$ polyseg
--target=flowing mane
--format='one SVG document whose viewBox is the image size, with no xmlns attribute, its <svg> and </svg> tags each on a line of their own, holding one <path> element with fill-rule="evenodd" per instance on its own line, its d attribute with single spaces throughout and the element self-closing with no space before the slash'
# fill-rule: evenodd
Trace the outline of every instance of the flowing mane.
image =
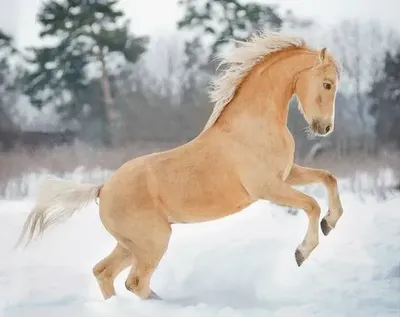
<svg viewBox="0 0 400 317">
<path fill-rule="evenodd" d="M 222 54 L 217 57 L 221 60 L 218 67 L 225 66 L 225 70 L 216 78 L 211 83 L 211 88 L 209 94 L 211 101 L 215 103 L 214 109 L 205 126 L 203 131 L 211 127 L 216 121 L 221 114 L 226 105 L 231 101 L 235 93 L 236 89 L 240 84 L 245 76 L 261 59 L 267 55 L 284 49 L 290 47 L 305 47 L 305 42 L 303 38 L 294 36 L 289 36 L 274 32 L 264 32 L 254 35 L 247 41 L 237 41 L 240 45 L 230 50 L 229 54 Z"/>
</svg>

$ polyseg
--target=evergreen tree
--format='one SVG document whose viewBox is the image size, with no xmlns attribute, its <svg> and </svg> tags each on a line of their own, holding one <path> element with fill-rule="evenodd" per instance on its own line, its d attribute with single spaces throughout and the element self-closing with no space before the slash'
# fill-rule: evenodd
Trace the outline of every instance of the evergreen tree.
<svg viewBox="0 0 400 317">
<path fill-rule="evenodd" d="M 199 50 L 199 42 L 209 48 L 209 54 L 201 54 L 205 57 L 203 64 L 210 63 L 213 56 L 223 48 L 229 41 L 236 40 L 245 40 L 254 32 L 266 29 L 278 31 L 285 25 L 292 27 L 308 27 L 312 22 L 308 20 L 297 18 L 291 11 L 287 11 L 284 16 L 278 13 L 277 6 L 264 4 L 253 2 L 246 2 L 239 0 L 181 0 L 177 3 L 184 9 L 184 14 L 178 23 L 178 28 L 182 30 L 194 31 L 194 36 L 191 40 L 187 42 L 187 51 L 194 51 Z"/>
<path fill-rule="evenodd" d="M 245 4 L 237 0 L 209 0 L 205 1 L 191 0 L 180 0 L 179 5 L 183 7 L 185 11 L 183 18 L 178 23 L 178 28 L 183 29 L 198 30 L 195 40 L 199 38 L 209 37 L 211 44 L 211 55 L 213 55 L 224 45 L 229 41 L 233 39 L 240 40 L 245 40 L 253 31 L 262 29 L 266 27 L 278 29 L 282 26 L 283 21 L 273 6 L 249 2 Z"/>
<path fill-rule="evenodd" d="M 1 50 L 5 49 L 12 52 L 15 52 L 16 50 L 13 45 L 13 41 L 12 37 L 4 32 L 5 31 L 0 30 L 0 48 Z"/>
<path fill-rule="evenodd" d="M 400 125 L 397 123 L 400 122 L 400 47 L 396 54 L 386 54 L 384 69 L 384 74 L 381 79 L 373 84 L 369 94 L 372 102 L 371 105 L 371 113 L 374 117 L 376 121 L 375 129 L 377 137 L 381 144 L 390 144 L 394 145 L 398 148 L 400 148 Z"/>
<path fill-rule="evenodd" d="M 103 144 L 108 145 L 112 144 L 112 133 L 110 129 L 116 125 L 117 114 L 113 99 L 112 85 L 110 81 L 112 74 L 108 68 L 109 62 L 117 60 L 122 56 L 126 62 L 135 63 L 145 51 L 148 41 L 147 37 L 136 37 L 128 32 L 129 20 L 123 18 L 123 12 L 116 8 L 118 0 L 50 0 L 43 5 L 38 16 L 38 21 L 42 27 L 40 37 L 45 40 L 52 40 L 53 44 L 29 49 L 33 56 L 29 60 L 34 68 L 26 75 L 26 93 L 30 98 L 33 105 L 39 108 L 49 105 L 54 106 L 66 122 L 77 118 L 81 121 L 98 114 L 97 118 L 103 122 L 99 125 L 104 128 L 102 135 Z M 102 98 L 99 103 L 97 91 L 100 85 Z"/>
</svg>

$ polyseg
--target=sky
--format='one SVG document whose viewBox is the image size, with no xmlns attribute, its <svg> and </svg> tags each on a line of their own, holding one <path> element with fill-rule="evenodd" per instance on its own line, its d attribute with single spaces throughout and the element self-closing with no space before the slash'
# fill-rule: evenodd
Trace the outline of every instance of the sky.
<svg viewBox="0 0 400 317">
<path fill-rule="evenodd" d="M 400 1 L 396 0 L 317 0 L 267 0 L 257 2 L 273 3 L 278 4 L 284 8 L 292 9 L 294 13 L 300 16 L 312 18 L 323 26 L 328 26 L 333 24 L 344 18 L 357 19 L 378 19 L 385 25 L 390 26 L 400 31 L 400 20 L 397 15 L 400 10 Z M 176 22 L 181 13 L 180 9 L 177 4 L 178 0 L 121 0 L 120 4 L 128 17 L 132 19 L 132 31 L 138 35 L 144 34 L 151 35 L 161 34 L 167 32 L 173 32 L 176 26 Z M 35 17 L 40 6 L 43 0 L 0 0 L 0 28 L 4 29 L 15 36 L 18 46 L 22 47 L 36 44 L 38 40 L 38 35 L 39 28 L 35 21 Z"/>
</svg>

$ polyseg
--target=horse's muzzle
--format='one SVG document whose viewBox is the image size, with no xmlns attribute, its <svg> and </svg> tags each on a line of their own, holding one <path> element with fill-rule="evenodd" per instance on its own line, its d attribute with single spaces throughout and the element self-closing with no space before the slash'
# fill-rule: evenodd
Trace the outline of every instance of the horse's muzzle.
<svg viewBox="0 0 400 317">
<path fill-rule="evenodd" d="M 330 121 L 314 120 L 313 120 L 310 126 L 311 129 L 313 133 L 314 133 L 321 136 L 325 136 L 329 134 L 333 129 L 333 126 L 331 122 Z"/>
</svg>

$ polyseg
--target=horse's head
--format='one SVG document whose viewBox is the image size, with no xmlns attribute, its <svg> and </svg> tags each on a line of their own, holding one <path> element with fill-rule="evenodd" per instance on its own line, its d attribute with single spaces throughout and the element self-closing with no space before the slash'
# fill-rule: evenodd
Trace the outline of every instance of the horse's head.
<svg viewBox="0 0 400 317">
<path fill-rule="evenodd" d="M 300 72 L 296 81 L 295 88 L 295 93 L 298 99 L 300 109 L 309 125 L 310 130 L 315 134 L 321 136 L 325 136 L 332 132 L 334 128 L 335 104 L 335 99 L 338 86 L 339 75 L 337 66 L 332 57 L 328 55 L 325 47 L 317 54 L 317 61 L 315 65 Z"/>
</svg>

